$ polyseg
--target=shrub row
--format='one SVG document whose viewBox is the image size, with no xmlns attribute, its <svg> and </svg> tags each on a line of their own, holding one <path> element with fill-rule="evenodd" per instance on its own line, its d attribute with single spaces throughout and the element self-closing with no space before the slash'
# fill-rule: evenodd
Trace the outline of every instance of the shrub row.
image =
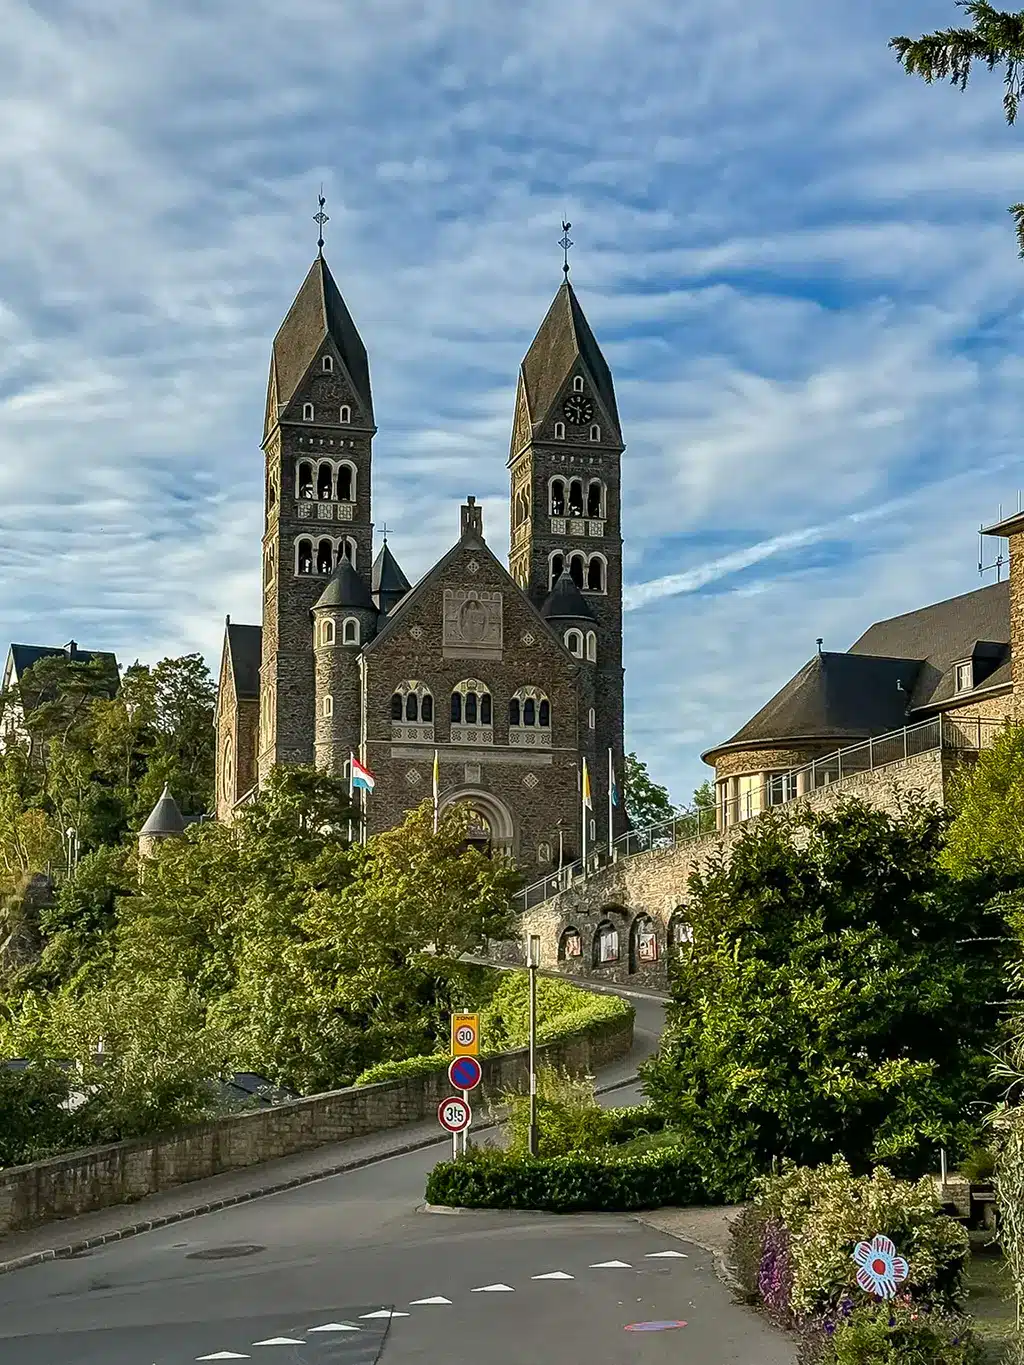
<svg viewBox="0 0 1024 1365">
<path fill-rule="evenodd" d="M 560 1213 L 595 1211 L 626 1211 L 707 1201 L 692 1165 L 671 1148 L 627 1159 L 617 1158 L 614 1153 L 576 1153 L 550 1158 L 517 1157 L 491 1149 L 473 1149 L 458 1161 L 439 1163 L 427 1179 L 426 1200 L 435 1205 L 470 1208 L 532 1209 Z"/>
<path fill-rule="evenodd" d="M 758 1180 L 753 1201 L 732 1225 L 733 1261 L 748 1300 L 762 1305 L 778 1324 L 800 1333 L 802 1360 L 821 1365 L 927 1365 L 969 1365 L 979 1357 L 970 1324 L 961 1314 L 969 1241 L 966 1230 L 942 1212 L 935 1185 L 927 1178 L 914 1183 L 897 1179 L 881 1166 L 870 1176 L 854 1177 L 845 1160 L 836 1157 L 831 1164 L 812 1168 L 788 1164 L 781 1175 Z M 909 1267 L 894 1299 L 885 1302 L 858 1286 L 853 1252 L 857 1244 L 879 1235 L 888 1236 Z"/>
<path fill-rule="evenodd" d="M 538 1045 L 552 1044 L 619 1022 L 635 1012 L 629 1002 L 617 996 L 592 994 L 562 982 L 543 982 L 558 988 L 559 1013 L 539 1021 L 537 1036 Z M 447 1051 L 395 1061 L 381 1062 L 363 1071 L 354 1084 L 366 1085 L 424 1075 L 445 1069 L 451 1060 Z M 519 1030 L 508 1027 L 511 1010 L 513 990 L 496 992 L 496 1003 L 505 1008 L 506 1014 L 489 1030 L 485 1013 L 481 1021 L 482 1046 L 480 1055 L 485 1057 L 524 1046 Z M 513 976 L 511 983 L 519 995 L 518 979 Z"/>
</svg>

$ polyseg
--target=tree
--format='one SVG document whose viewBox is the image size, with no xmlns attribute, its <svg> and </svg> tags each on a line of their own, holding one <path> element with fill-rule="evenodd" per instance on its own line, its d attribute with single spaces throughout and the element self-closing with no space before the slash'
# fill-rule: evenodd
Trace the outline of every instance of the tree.
<svg viewBox="0 0 1024 1365">
<path fill-rule="evenodd" d="M 998 733 L 992 746 L 981 751 L 972 766 L 963 768 L 953 786 L 951 802 L 954 817 L 948 831 L 942 859 L 944 865 L 954 876 L 965 877 L 988 872 L 1010 884 L 1024 885 L 1024 726 L 1009 725 Z"/>
<path fill-rule="evenodd" d="M 625 810 L 634 829 L 643 829 L 670 819 L 678 812 L 672 803 L 667 789 L 651 780 L 645 763 L 634 753 L 628 753 L 625 760 L 624 789 Z"/>
<path fill-rule="evenodd" d="M 744 1199 L 754 1176 L 767 1172 L 776 1157 L 812 1166 L 842 1153 L 859 1172 L 883 1161 L 897 1173 L 917 1175 L 929 1168 L 940 1145 L 956 1156 L 972 1143 L 977 1129 L 967 1108 L 984 1097 L 999 1017 L 987 1002 L 1001 998 L 1003 958 L 1000 915 L 990 904 L 990 886 L 953 879 L 939 864 L 947 816 L 930 806 L 909 807 L 896 817 L 851 800 L 832 813 L 766 814 L 744 830 L 729 857 L 724 849 L 690 877 L 687 907 L 694 942 L 675 964 L 668 1026 L 660 1055 L 645 1067 L 644 1086 L 654 1105 L 679 1132 L 709 1191 L 731 1201 Z M 969 952 L 961 945 L 968 937 L 979 939 Z"/>
<path fill-rule="evenodd" d="M 954 87 L 965 90 L 974 62 L 982 63 L 991 71 L 1001 64 L 1004 69 L 1004 111 L 1007 122 L 1012 125 L 1016 122 L 1024 77 L 1024 12 L 1011 13 L 997 10 L 986 0 L 954 0 L 958 7 L 965 10 L 971 21 L 971 27 L 945 29 L 913 39 L 904 36 L 893 38 L 890 43 L 904 69 L 910 74 L 920 75 L 926 82 L 948 79 Z M 1018 203 L 1009 209 L 1016 222 L 1020 254 L 1024 257 L 1024 204 Z"/>
</svg>

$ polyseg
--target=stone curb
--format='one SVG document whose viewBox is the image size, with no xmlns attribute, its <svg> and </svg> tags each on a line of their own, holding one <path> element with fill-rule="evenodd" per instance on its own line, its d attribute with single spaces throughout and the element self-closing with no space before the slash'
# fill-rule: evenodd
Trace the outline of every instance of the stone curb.
<svg viewBox="0 0 1024 1365">
<path fill-rule="evenodd" d="M 743 1290 L 734 1268 L 728 1259 L 726 1253 L 693 1235 L 670 1231 L 650 1221 L 642 1215 L 634 1215 L 637 1222 L 654 1229 L 662 1234 L 697 1246 L 712 1257 L 716 1276 L 731 1292 L 743 1298 Z"/>
<path fill-rule="evenodd" d="M 279 1182 L 133 1224 L 56 1248 L 49 1248 L 0 1262 L 0 1275 L 58 1259 L 66 1259 L 93 1248 L 279 1193 L 437 1145 L 446 1139 L 432 1136 L 396 1148 L 390 1151 L 337 1164 L 326 1169 L 310 1172 Z M 595 1093 L 608 1093 L 635 1083 L 639 1078 L 634 1076 L 597 1089 Z M 477 1126 L 477 1132 L 493 1129 L 494 1124 L 488 1123 Z"/>
</svg>

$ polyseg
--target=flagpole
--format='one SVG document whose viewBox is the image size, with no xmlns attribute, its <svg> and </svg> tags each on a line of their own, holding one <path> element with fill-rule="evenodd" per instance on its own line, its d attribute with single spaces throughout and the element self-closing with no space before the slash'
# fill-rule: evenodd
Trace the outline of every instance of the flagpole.
<svg viewBox="0 0 1024 1365">
<path fill-rule="evenodd" d="M 434 756 L 432 777 L 433 799 L 433 832 L 436 836 L 438 829 L 439 807 L 439 768 L 438 751 L 435 747 Z"/>
<path fill-rule="evenodd" d="M 613 830 L 613 808 L 614 774 L 612 748 L 608 747 L 608 856 L 611 861 L 614 837 Z"/>
<path fill-rule="evenodd" d="M 349 846 L 352 842 L 352 823 L 351 814 L 354 801 L 354 785 L 353 754 L 350 750 L 349 767 L 349 776 L 350 782 L 349 787 L 350 815 L 348 825 L 348 836 Z"/>
<path fill-rule="evenodd" d="M 583 873 L 585 878 L 587 871 L 587 792 L 588 774 L 585 756 L 583 760 L 581 790 L 582 853 Z"/>
</svg>

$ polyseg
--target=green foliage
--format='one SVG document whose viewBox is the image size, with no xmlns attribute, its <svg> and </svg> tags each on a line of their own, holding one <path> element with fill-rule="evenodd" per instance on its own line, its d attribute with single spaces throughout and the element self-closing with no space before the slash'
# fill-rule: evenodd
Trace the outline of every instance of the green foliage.
<svg viewBox="0 0 1024 1365">
<path fill-rule="evenodd" d="M 799 812 L 789 817 L 765 815 L 742 833 L 727 860 L 724 854 L 691 877 L 687 902 L 695 941 L 677 963 L 663 1051 L 644 1067 L 645 1093 L 674 1129 L 708 1190 L 735 1203 L 744 1200 L 755 1177 L 768 1171 L 776 1157 L 813 1165 L 843 1153 L 859 1173 L 884 1160 L 897 1174 L 917 1175 L 931 1165 L 940 1144 L 956 1158 L 973 1144 L 977 1132 L 967 1107 L 985 1094 L 997 1019 L 987 1001 L 1001 997 L 1000 945 L 982 943 L 966 954 L 957 940 L 998 936 L 1002 921 L 973 884 L 956 881 L 937 865 L 945 818 L 931 807 L 910 807 L 897 817 L 851 801 L 830 813 Z"/>
<path fill-rule="evenodd" d="M 626 754 L 623 786 L 625 811 L 634 829 L 642 829 L 672 818 L 677 813 L 666 788 L 654 782 L 649 775 L 646 765 L 635 753 Z"/>
<path fill-rule="evenodd" d="M 955 814 L 947 832 L 941 863 L 952 875 L 961 878 L 989 875 L 997 877 L 1003 885 L 1024 879 L 1024 726 L 1009 725 L 999 732 L 990 748 L 981 750 L 974 764 L 963 768 L 954 784 L 952 806 Z"/>
<path fill-rule="evenodd" d="M 0 1168 L 41 1160 L 89 1140 L 69 1110 L 72 1076 L 51 1062 L 39 1062 L 18 1071 L 0 1068 Z"/>
<path fill-rule="evenodd" d="M 977 1145 L 968 1155 L 960 1165 L 960 1172 L 973 1184 L 980 1185 L 990 1183 L 994 1177 L 996 1164 L 996 1154 L 989 1146 Z"/>
<path fill-rule="evenodd" d="M 97 982 L 113 968 L 118 900 L 135 889 L 134 856 L 126 848 L 102 847 L 82 857 L 73 875 L 60 883 L 54 903 L 41 909 L 40 924 L 44 945 L 38 964 L 20 976 L 16 984 L 22 989 L 52 989 L 66 983 L 82 988 L 90 981 Z"/>
<path fill-rule="evenodd" d="M 620 1159 L 612 1152 L 570 1154 L 556 1157 L 531 1159 L 489 1149 L 472 1149 L 458 1161 L 438 1163 L 428 1177 L 425 1197 L 431 1204 L 464 1207 L 534 1209 L 560 1213 L 592 1211 L 628 1211 L 664 1206 L 711 1202 L 702 1189 L 697 1171 L 676 1149 L 668 1148 L 645 1155 Z"/>
<path fill-rule="evenodd" d="M 835 1325 L 834 1332 L 813 1351 L 814 1365 L 980 1365 L 982 1355 L 970 1321 L 960 1315 L 925 1309 L 902 1298 L 891 1302 L 864 1301 L 859 1303 Z"/>
<path fill-rule="evenodd" d="M 539 1139 L 537 1152 L 542 1158 L 600 1149 L 608 1144 L 611 1127 L 607 1113 L 597 1104 L 592 1077 L 574 1076 L 563 1070 L 542 1066 L 537 1073 L 536 1107 Z M 510 1155 L 522 1157 L 529 1152 L 530 1096 L 509 1091 L 500 1097 L 501 1104 L 507 1109 L 506 1131 L 508 1138 L 507 1149 Z"/>
<path fill-rule="evenodd" d="M 971 27 L 945 29 L 914 39 L 896 36 L 890 43 L 904 69 L 910 74 L 920 75 L 927 83 L 945 79 L 961 91 L 965 89 L 974 63 L 981 63 L 991 72 L 998 66 L 1003 66 L 1005 87 L 1003 107 L 1007 122 L 1012 125 L 1016 122 L 1024 77 L 1024 13 L 999 11 L 987 0 L 956 0 L 956 4 L 965 11 L 971 22 Z M 1024 256 L 1024 204 L 1016 204 L 1009 210 L 1016 220 L 1021 255 Z"/>
<path fill-rule="evenodd" d="M 377 1063 L 361 1072 L 353 1083 L 362 1086 L 412 1078 L 444 1072 L 452 1060 L 446 1052 L 420 1055 Z"/>
</svg>

